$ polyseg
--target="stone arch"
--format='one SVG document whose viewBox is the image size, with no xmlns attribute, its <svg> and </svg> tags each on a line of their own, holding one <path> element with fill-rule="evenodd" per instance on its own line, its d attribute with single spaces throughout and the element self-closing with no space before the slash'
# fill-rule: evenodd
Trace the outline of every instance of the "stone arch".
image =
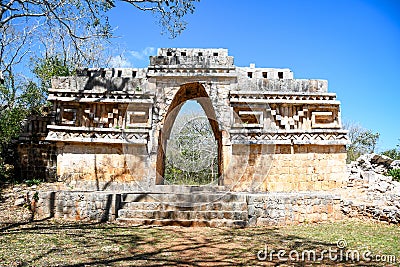
<svg viewBox="0 0 400 267">
<path fill-rule="evenodd" d="M 168 108 L 167 112 L 164 118 L 164 122 L 158 136 L 158 143 L 156 165 L 156 184 L 163 184 L 164 180 L 166 143 L 171 133 L 172 127 L 179 112 L 184 103 L 189 100 L 194 100 L 198 102 L 204 111 L 208 119 L 217 142 L 218 150 L 218 175 L 219 179 L 218 184 L 222 183 L 221 177 L 223 172 L 222 155 L 222 132 L 220 131 L 215 111 L 212 102 L 203 85 L 197 82 L 192 83 L 187 83 L 180 86 Z"/>
</svg>

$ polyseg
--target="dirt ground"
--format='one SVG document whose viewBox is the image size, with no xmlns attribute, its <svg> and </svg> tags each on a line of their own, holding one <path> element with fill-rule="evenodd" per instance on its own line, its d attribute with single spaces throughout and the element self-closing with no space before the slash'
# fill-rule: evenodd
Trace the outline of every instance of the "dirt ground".
<svg viewBox="0 0 400 267">
<path fill-rule="evenodd" d="M 112 223 L 78 222 L 71 222 L 51 220 L 41 221 L 32 221 L 28 203 L 21 204 L 27 191 L 33 189 L 26 186 L 3 187 L 0 196 L 0 267 L 7 266 L 361 266 L 399 266 L 400 229 L 398 226 L 356 221 L 276 227 L 263 227 L 239 229 L 196 227 L 167 227 L 129 226 Z M 299 258 L 285 259 L 278 258 L 277 251 L 315 251 L 318 256 L 321 251 L 337 247 L 337 240 L 345 238 L 348 248 L 364 250 L 367 248 L 377 254 L 391 255 L 396 254 L 396 263 L 346 259 L 304 259 Z M 272 256 L 263 258 L 265 251 L 275 251 Z"/>
<path fill-rule="evenodd" d="M 25 185 L 20 185 L 14 186 L 8 185 L 4 185 L 0 190 L 0 227 L 9 225 L 13 224 L 26 223 L 31 220 L 31 213 L 27 204 L 26 201 L 22 205 L 18 206 L 14 205 L 16 200 L 25 198 L 27 191 L 32 188 Z"/>
</svg>

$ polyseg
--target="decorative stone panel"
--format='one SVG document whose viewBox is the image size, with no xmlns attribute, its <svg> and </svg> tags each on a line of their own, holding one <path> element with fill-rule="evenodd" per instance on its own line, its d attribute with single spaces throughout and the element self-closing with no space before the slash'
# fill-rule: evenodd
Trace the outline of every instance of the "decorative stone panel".
<svg viewBox="0 0 400 267">
<path fill-rule="evenodd" d="M 48 100 L 53 103 L 54 119 L 48 129 L 46 140 L 57 145 L 57 178 L 84 187 L 103 183 L 101 190 L 112 189 L 114 184 L 126 183 L 132 188 L 131 183 L 137 183 L 139 187 L 149 188 L 163 184 L 165 148 L 173 122 L 183 103 L 188 100 L 197 101 L 203 108 L 209 119 L 218 147 L 219 185 L 238 191 L 300 191 L 311 190 L 322 191 L 341 186 L 340 176 L 345 174 L 345 146 L 348 142 L 347 132 L 342 130 L 340 104 L 334 93 L 329 93 L 327 80 L 295 79 L 291 69 L 257 68 L 252 64 L 248 67 L 237 67 L 226 49 L 203 49 L 161 48 L 156 56 L 151 56 L 148 68 L 113 69 L 79 69 L 76 76 L 53 78 Z"/>
</svg>

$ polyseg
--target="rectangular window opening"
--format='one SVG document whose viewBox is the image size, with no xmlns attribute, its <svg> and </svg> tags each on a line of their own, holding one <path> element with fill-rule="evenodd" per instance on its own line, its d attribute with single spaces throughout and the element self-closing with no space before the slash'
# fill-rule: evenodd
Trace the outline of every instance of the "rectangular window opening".
<svg viewBox="0 0 400 267">
<path fill-rule="evenodd" d="M 263 79 L 264 78 L 268 78 L 268 72 L 262 72 Z"/>
<path fill-rule="evenodd" d="M 203 56 L 203 54 L 204 53 L 200 52 L 199 51 L 198 56 Z"/>
<path fill-rule="evenodd" d="M 253 77 L 253 73 L 252 72 L 248 72 L 247 75 L 250 79 L 251 78 Z"/>
<path fill-rule="evenodd" d="M 213 56 L 218 56 L 218 54 L 219 53 L 215 52 L 214 51 Z"/>
<path fill-rule="evenodd" d="M 132 78 L 135 78 L 137 74 L 137 72 L 136 71 L 132 71 Z"/>
<path fill-rule="evenodd" d="M 168 51 L 167 54 L 167 56 L 172 56 L 172 52 Z"/>
<path fill-rule="evenodd" d="M 279 79 L 283 79 L 283 72 L 278 72 L 278 77 Z"/>
<path fill-rule="evenodd" d="M 122 75 L 122 70 L 118 70 L 117 77 L 121 77 Z"/>
<path fill-rule="evenodd" d="M 181 56 L 186 56 L 186 52 L 181 52 Z"/>
</svg>

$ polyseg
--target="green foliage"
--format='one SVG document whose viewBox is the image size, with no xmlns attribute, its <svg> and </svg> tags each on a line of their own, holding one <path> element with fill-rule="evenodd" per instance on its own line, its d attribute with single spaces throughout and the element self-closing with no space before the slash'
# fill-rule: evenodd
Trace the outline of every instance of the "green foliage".
<svg viewBox="0 0 400 267">
<path fill-rule="evenodd" d="M 400 160 L 400 144 L 399 144 L 395 147 L 397 148 L 387 150 L 381 153 L 381 154 L 389 157 L 393 159 L 394 160 Z"/>
<path fill-rule="evenodd" d="M 393 179 L 400 182 L 400 169 L 392 169 L 388 171 L 387 174 L 388 176 L 392 176 Z"/>
<path fill-rule="evenodd" d="M 29 186 L 38 185 L 42 183 L 43 181 L 42 179 L 38 179 L 34 178 L 35 179 L 30 179 L 25 181 L 25 184 Z"/>
<path fill-rule="evenodd" d="M 217 173 L 217 165 L 211 166 L 209 167 L 214 169 L 212 171 L 209 169 L 204 169 L 197 171 L 192 172 L 185 169 L 181 169 L 168 162 L 167 164 L 166 162 L 164 177 L 168 184 L 183 185 L 204 185 L 212 183 L 217 181 L 216 177 Z"/>
<path fill-rule="evenodd" d="M 0 184 L 5 181 L 6 181 L 10 180 L 13 176 L 14 172 L 14 166 L 9 164 L 7 164 L 5 163 L 3 158 L 1 156 L 0 159 Z"/>
<path fill-rule="evenodd" d="M 66 61 L 54 56 L 36 60 L 34 63 L 34 72 L 37 77 L 39 85 L 31 80 L 21 82 L 17 82 L 15 77 L 11 75 L 5 76 L 5 83 L 0 85 L 0 157 L 8 156 L 5 151 L 10 145 L 12 140 L 18 138 L 25 119 L 34 114 L 41 114 L 43 108 L 46 104 L 47 90 L 50 86 L 50 81 L 53 76 L 71 75 L 73 73 L 72 68 Z M 0 178 L 2 181 L 11 179 L 12 173 L 10 171 L 12 165 L 6 164 L 1 159 L 0 164 Z"/>
<path fill-rule="evenodd" d="M 43 90 L 47 93 L 47 89 L 51 87 L 51 78 L 58 76 L 69 76 L 74 73 L 72 63 L 71 65 L 66 59 L 62 59 L 60 56 L 56 55 L 54 56 L 50 56 L 43 58 L 39 58 L 34 61 L 34 65 L 33 72 L 40 80 L 40 85 Z"/>
<path fill-rule="evenodd" d="M 348 163 L 355 160 L 360 156 L 364 154 L 371 153 L 375 152 L 376 145 L 379 139 L 380 135 L 379 133 L 375 133 L 370 130 L 365 129 L 358 125 L 353 123 L 354 124 L 345 124 L 344 128 L 349 131 L 349 136 L 351 143 L 347 147 L 347 161 Z"/>
<path fill-rule="evenodd" d="M 47 93 L 47 89 L 50 85 L 50 81 L 51 77 L 56 76 L 69 75 L 72 73 L 71 68 L 66 62 L 59 59 L 58 56 L 42 59 L 38 59 L 35 63 L 34 72 L 39 80 L 40 86 L 30 80 L 23 83 L 19 83 L 18 87 L 14 76 L 5 76 L 6 82 L 0 86 L 0 143 L 2 150 L 9 144 L 11 140 L 17 137 L 21 129 L 23 120 L 32 114 L 40 114 L 42 108 L 46 103 Z"/>
<path fill-rule="evenodd" d="M 400 160 L 400 150 L 398 149 L 390 149 L 388 150 L 387 150 L 381 153 L 381 154 L 389 157 L 395 160 Z"/>
<path fill-rule="evenodd" d="M 23 119 L 25 118 L 27 114 L 26 110 L 21 107 L 14 107 L 16 108 L 1 110 L 0 113 L 0 148 L 0 152 L 10 143 L 12 139 L 16 138 L 19 135 Z"/>
<path fill-rule="evenodd" d="M 214 135 L 208 120 L 205 114 L 187 114 L 183 115 L 179 114 L 171 131 L 171 135 L 167 145 L 165 170 L 164 174 L 165 182 L 171 184 L 202 185 L 209 184 L 217 181 L 218 171 L 218 167 L 217 146 Z"/>
</svg>

